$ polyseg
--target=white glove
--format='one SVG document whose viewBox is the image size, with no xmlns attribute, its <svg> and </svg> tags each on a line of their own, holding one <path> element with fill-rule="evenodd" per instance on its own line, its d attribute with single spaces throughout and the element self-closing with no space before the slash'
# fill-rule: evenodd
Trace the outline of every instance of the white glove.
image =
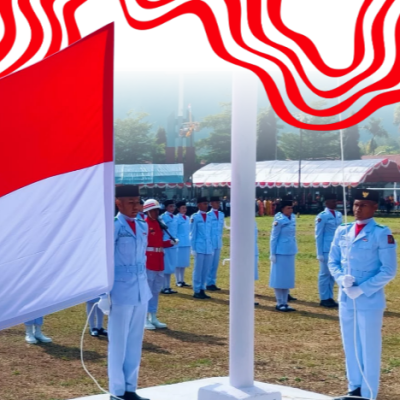
<svg viewBox="0 0 400 400">
<path fill-rule="evenodd" d="M 230 259 L 225 259 L 222 261 L 222 265 L 224 266 L 226 262 L 230 262 Z"/>
<path fill-rule="evenodd" d="M 196 256 L 197 253 L 196 252 L 192 250 L 191 253 L 192 256 Z"/>
<path fill-rule="evenodd" d="M 174 246 L 178 245 L 179 241 L 179 239 L 175 239 L 175 240 L 174 242 L 171 238 L 170 243 Z"/>
<path fill-rule="evenodd" d="M 318 255 L 317 258 L 320 262 L 324 262 L 324 256 L 322 255 Z"/>
<path fill-rule="evenodd" d="M 354 299 L 353 300 L 359 297 L 363 293 L 362 289 L 358 286 L 351 286 L 353 287 L 348 287 L 343 289 L 344 291 L 350 299 Z"/>
<path fill-rule="evenodd" d="M 98 305 L 99 309 L 104 313 L 102 314 L 108 315 L 110 314 L 111 304 L 111 302 L 109 296 L 104 296 L 100 298 Z"/>
<path fill-rule="evenodd" d="M 343 279 L 342 285 L 345 289 L 346 288 L 352 287 L 354 282 L 355 282 L 355 278 L 351 275 L 345 275 Z"/>
<path fill-rule="evenodd" d="M 276 263 L 276 255 L 270 255 L 270 259 L 272 263 Z"/>
</svg>

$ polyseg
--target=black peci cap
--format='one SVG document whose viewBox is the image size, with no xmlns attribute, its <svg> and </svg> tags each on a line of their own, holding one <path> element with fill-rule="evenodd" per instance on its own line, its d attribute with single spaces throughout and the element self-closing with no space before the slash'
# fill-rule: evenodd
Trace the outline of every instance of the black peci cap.
<svg viewBox="0 0 400 400">
<path fill-rule="evenodd" d="M 184 201 L 180 201 L 176 203 L 176 206 L 178 209 L 183 206 L 186 206 L 186 202 Z"/>
<path fill-rule="evenodd" d="M 324 196 L 325 197 L 325 201 L 328 200 L 337 200 L 337 196 L 336 193 L 329 193 Z"/>
<path fill-rule="evenodd" d="M 220 197 L 218 196 L 213 196 L 210 198 L 210 202 L 219 201 L 220 201 Z"/>
<path fill-rule="evenodd" d="M 197 198 L 197 204 L 205 202 L 209 203 L 208 202 L 208 198 L 206 197 L 201 197 Z"/>
<path fill-rule="evenodd" d="M 287 195 L 282 197 L 282 201 L 280 203 L 281 208 L 288 206 L 293 206 L 293 199 L 291 195 Z"/>
<path fill-rule="evenodd" d="M 356 189 L 354 200 L 367 200 L 375 202 L 378 202 L 379 200 L 379 192 L 374 190 L 362 189 Z"/>
<path fill-rule="evenodd" d="M 166 207 L 172 204 L 174 204 L 174 201 L 172 200 L 167 200 L 164 202 L 164 206 Z"/>
<path fill-rule="evenodd" d="M 138 197 L 139 195 L 139 186 L 135 185 L 124 185 L 120 186 L 117 186 L 115 192 L 115 196 L 116 198 L 127 197 Z"/>
</svg>

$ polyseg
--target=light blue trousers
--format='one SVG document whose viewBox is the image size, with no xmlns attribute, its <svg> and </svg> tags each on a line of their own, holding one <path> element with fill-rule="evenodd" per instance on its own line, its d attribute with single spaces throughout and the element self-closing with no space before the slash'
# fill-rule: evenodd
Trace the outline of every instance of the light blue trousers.
<svg viewBox="0 0 400 400">
<path fill-rule="evenodd" d="M 103 321 L 104 315 L 100 308 L 96 305 L 91 314 L 89 320 L 89 325 L 91 330 L 95 329 L 93 328 L 99 329 L 103 327 Z M 87 316 L 90 313 L 94 305 L 98 300 L 99 299 L 95 299 L 91 301 L 88 301 L 86 304 Z"/>
<path fill-rule="evenodd" d="M 195 257 L 194 263 L 193 276 L 193 281 L 194 293 L 198 293 L 202 290 L 206 290 L 206 282 L 213 255 L 211 254 L 205 254 L 197 253 Z"/>
<path fill-rule="evenodd" d="M 153 271 L 147 269 L 147 278 L 148 284 L 152 294 L 152 298 L 148 301 L 148 313 L 157 313 L 158 309 L 159 295 L 164 283 L 164 271 Z"/>
<path fill-rule="evenodd" d="M 207 281 L 207 286 L 215 285 L 216 283 L 217 277 L 217 273 L 219 265 L 221 249 L 214 249 L 214 251 L 208 274 Z"/>
<path fill-rule="evenodd" d="M 327 265 L 328 261 L 329 253 L 323 253 L 324 258 L 324 262 L 319 262 L 320 268 L 318 279 L 318 285 L 320 300 L 324 300 L 333 299 L 334 294 L 333 291 L 335 281 L 330 272 Z"/>
<path fill-rule="evenodd" d="M 42 317 L 38 317 L 40 318 L 36 318 L 36 319 L 25 322 L 25 326 L 37 325 L 42 326 L 44 321 L 44 318 Z"/>
<path fill-rule="evenodd" d="M 109 341 L 108 350 L 108 365 L 109 387 L 111 394 L 118 396 L 122 396 L 126 391 L 135 392 L 137 388 L 138 377 L 141 358 L 144 329 L 147 307 L 147 303 L 136 306 L 126 305 L 112 305 L 108 325 L 108 337 Z"/>
<path fill-rule="evenodd" d="M 380 374 L 382 339 L 381 333 L 383 318 L 383 310 L 357 310 L 356 315 L 356 343 L 355 340 L 354 310 L 348 308 L 340 303 L 339 312 L 339 316 L 343 343 L 346 359 L 346 367 L 349 390 L 352 391 L 361 386 L 361 396 L 370 399 L 371 394 L 367 384 L 362 375 L 356 356 L 356 350 L 357 348 L 358 357 L 363 373 L 372 390 L 372 398 L 376 399 L 378 393 Z"/>
</svg>

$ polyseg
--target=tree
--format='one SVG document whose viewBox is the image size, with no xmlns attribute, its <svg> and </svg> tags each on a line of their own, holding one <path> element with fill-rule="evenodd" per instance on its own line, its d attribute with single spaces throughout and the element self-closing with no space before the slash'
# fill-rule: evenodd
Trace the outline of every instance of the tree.
<svg viewBox="0 0 400 400">
<path fill-rule="evenodd" d="M 114 126 L 115 138 L 115 159 L 116 164 L 130 164 L 153 163 L 159 163 L 163 159 L 165 163 L 165 155 L 163 151 L 162 145 L 157 144 L 155 136 L 150 132 L 151 124 L 143 120 L 148 115 L 144 113 L 128 113 L 128 118 L 122 119 L 116 119 Z"/>
<path fill-rule="evenodd" d="M 397 126 L 399 131 L 400 131 L 400 103 L 397 103 L 394 109 L 394 115 L 393 124 Z"/>
<path fill-rule="evenodd" d="M 196 147 L 201 154 L 199 157 L 209 163 L 215 163 L 230 162 L 231 158 L 231 103 L 221 103 L 222 111 L 218 114 L 206 116 L 200 124 L 200 128 L 211 128 L 212 130 L 209 137 L 196 142 Z"/>
<path fill-rule="evenodd" d="M 166 131 L 163 127 L 159 127 L 159 128 L 156 134 L 156 143 L 162 145 L 162 144 L 166 145 L 167 141 Z"/>
<path fill-rule="evenodd" d="M 271 160 L 275 160 L 277 157 L 277 134 L 278 128 L 275 114 L 271 106 L 269 108 L 261 111 L 258 116 L 257 125 L 257 161 Z"/>
<path fill-rule="evenodd" d="M 343 135 L 343 144 L 344 148 L 343 151 L 345 160 L 354 160 L 361 159 L 361 154 L 359 144 L 360 136 L 359 132 L 358 125 L 354 125 L 344 130 Z"/>
<path fill-rule="evenodd" d="M 279 144 L 286 156 L 288 158 L 292 160 L 305 159 L 319 159 L 340 158 L 340 151 L 339 134 L 335 131 L 302 130 L 302 142 L 300 147 L 300 133 L 283 133 L 279 139 Z M 333 117 L 318 117 L 301 114 L 300 113 L 299 118 L 308 123 L 318 125 L 326 124 L 334 122 L 335 118 Z M 325 105 L 325 101 L 319 101 L 312 103 L 313 108 L 320 109 Z"/>
</svg>

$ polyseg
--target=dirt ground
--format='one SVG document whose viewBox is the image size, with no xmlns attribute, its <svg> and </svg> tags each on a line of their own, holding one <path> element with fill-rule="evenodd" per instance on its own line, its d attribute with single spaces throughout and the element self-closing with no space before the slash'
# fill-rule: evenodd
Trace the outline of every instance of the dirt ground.
<svg viewBox="0 0 400 400">
<path fill-rule="evenodd" d="M 296 288 L 291 293 L 299 299 L 294 305 L 298 311 L 287 314 L 275 312 L 273 292 L 268 286 L 269 272 L 269 234 L 272 221 L 270 217 L 257 218 L 259 230 L 260 262 L 259 266 L 260 278 L 256 285 L 256 297 L 260 304 L 256 309 L 255 374 L 257 380 L 296 387 L 329 395 L 343 394 L 347 390 L 337 311 L 324 309 L 319 306 L 317 287 L 318 264 L 315 258 L 315 251 L 313 225 L 314 217 L 300 216 L 297 233 L 299 248 L 296 263 Z M 220 267 L 218 284 L 225 290 L 212 295 L 212 299 L 205 301 L 194 300 L 190 289 L 179 289 L 177 295 L 161 296 L 159 318 L 168 324 L 169 329 L 145 333 L 139 385 L 145 387 L 210 377 L 228 375 L 229 263 Z M 60 400 L 100 393 L 81 367 L 80 358 L 80 337 L 86 317 L 84 304 L 46 317 L 43 332 L 53 338 L 54 343 L 45 345 L 29 345 L 24 342 L 24 327 L 19 326 L 0 332 L 0 400 Z M 400 280 L 398 276 L 387 288 L 388 307 L 385 315 L 380 400 L 400 400 Z M 87 366 L 103 387 L 107 387 L 107 340 L 93 338 L 87 333 L 85 337 L 84 356 Z M 391 226 L 395 237 L 400 240 L 400 219 L 376 219 L 380 223 Z M 229 232 L 225 231 L 223 258 L 229 254 Z M 187 271 L 187 280 L 191 281 L 191 272 Z M 253 274 L 252 264 L 248 272 Z"/>
</svg>

